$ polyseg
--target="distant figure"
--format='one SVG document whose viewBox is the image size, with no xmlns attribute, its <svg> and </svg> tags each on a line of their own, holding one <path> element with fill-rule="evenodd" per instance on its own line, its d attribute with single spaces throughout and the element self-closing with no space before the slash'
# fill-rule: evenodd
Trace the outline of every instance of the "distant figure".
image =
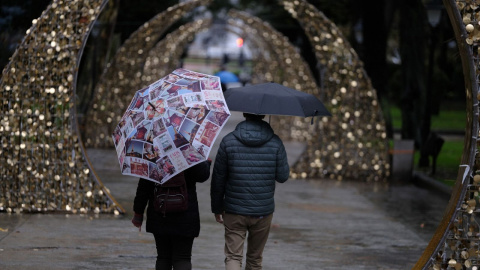
<svg viewBox="0 0 480 270">
<path fill-rule="evenodd" d="M 230 62 L 230 58 L 229 58 L 228 54 L 224 53 L 222 59 L 222 65 L 225 65 L 229 63 Z"/>
<path fill-rule="evenodd" d="M 250 82 L 251 78 L 250 74 L 245 70 L 242 70 L 239 75 L 240 83 L 241 83 L 243 87 L 244 86 L 248 83 Z"/>
</svg>

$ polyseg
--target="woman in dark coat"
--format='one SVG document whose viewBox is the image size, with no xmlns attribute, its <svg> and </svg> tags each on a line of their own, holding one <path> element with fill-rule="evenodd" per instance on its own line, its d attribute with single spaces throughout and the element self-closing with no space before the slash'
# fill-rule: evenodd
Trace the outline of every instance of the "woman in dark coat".
<svg viewBox="0 0 480 270">
<path fill-rule="evenodd" d="M 167 213 L 165 216 L 161 213 L 156 212 L 153 205 L 155 183 L 141 178 L 138 184 L 133 209 L 135 213 L 132 222 L 136 227 L 141 228 L 144 210 L 147 206 L 147 212 L 146 231 L 153 234 L 155 239 L 157 251 L 156 270 L 171 269 L 179 270 L 192 269 L 191 259 L 192 249 L 194 238 L 199 236 L 200 228 L 200 221 L 196 188 L 196 182 L 204 182 L 210 177 L 210 167 L 211 161 L 210 160 L 198 164 L 184 171 L 185 180 L 187 185 L 188 197 L 188 208 L 185 212 L 177 213 Z"/>
</svg>

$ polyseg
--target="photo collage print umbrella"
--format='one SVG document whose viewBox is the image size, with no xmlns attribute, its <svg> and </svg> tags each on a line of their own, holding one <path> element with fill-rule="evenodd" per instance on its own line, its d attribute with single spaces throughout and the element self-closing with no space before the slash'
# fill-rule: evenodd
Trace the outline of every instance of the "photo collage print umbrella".
<svg viewBox="0 0 480 270">
<path fill-rule="evenodd" d="M 137 91 L 131 102 L 112 135 L 121 169 L 122 174 L 136 176 L 156 182 L 163 183 L 180 172 L 188 168 L 208 159 L 210 150 L 215 140 L 230 116 L 222 91 L 219 77 L 200 73 L 184 69 L 176 69 L 171 73 L 143 89 Z"/>
</svg>

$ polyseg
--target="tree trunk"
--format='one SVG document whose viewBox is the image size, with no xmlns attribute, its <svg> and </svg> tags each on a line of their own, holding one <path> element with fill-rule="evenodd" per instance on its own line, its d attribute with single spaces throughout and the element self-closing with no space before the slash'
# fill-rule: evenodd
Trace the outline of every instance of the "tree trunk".
<svg viewBox="0 0 480 270">
<path fill-rule="evenodd" d="M 363 43 L 365 68 L 372 81 L 372 85 L 376 90 L 378 99 L 381 106 L 386 123 L 387 137 L 389 138 L 393 138 L 393 127 L 388 104 L 386 97 L 387 72 L 386 53 L 388 32 L 389 28 L 387 19 L 386 0 L 364 0 L 361 5 L 363 26 Z"/>
<path fill-rule="evenodd" d="M 403 139 L 414 139 L 417 150 L 422 145 L 422 137 L 420 129 L 420 120 L 423 113 L 422 107 L 425 103 L 424 56 L 425 41 L 424 20 L 425 13 L 421 0 L 406 0 L 400 1 L 400 48 L 403 89 L 403 93 L 401 97 L 402 123 L 401 135 Z"/>
</svg>

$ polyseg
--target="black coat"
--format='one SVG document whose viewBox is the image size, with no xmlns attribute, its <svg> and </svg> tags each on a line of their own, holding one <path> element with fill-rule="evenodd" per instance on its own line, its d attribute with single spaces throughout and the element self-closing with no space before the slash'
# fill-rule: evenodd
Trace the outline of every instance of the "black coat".
<svg viewBox="0 0 480 270">
<path fill-rule="evenodd" d="M 147 212 L 146 231 L 154 234 L 171 235 L 176 235 L 192 237 L 198 237 L 200 230 L 200 221 L 196 188 L 196 182 L 204 182 L 210 177 L 210 162 L 206 161 L 193 166 L 184 171 L 188 194 L 188 211 L 180 213 L 167 213 L 165 217 L 162 214 L 155 212 L 153 205 L 155 182 L 141 178 L 138 184 L 133 207 L 134 212 L 138 214 L 143 214 L 146 206 Z"/>
</svg>

